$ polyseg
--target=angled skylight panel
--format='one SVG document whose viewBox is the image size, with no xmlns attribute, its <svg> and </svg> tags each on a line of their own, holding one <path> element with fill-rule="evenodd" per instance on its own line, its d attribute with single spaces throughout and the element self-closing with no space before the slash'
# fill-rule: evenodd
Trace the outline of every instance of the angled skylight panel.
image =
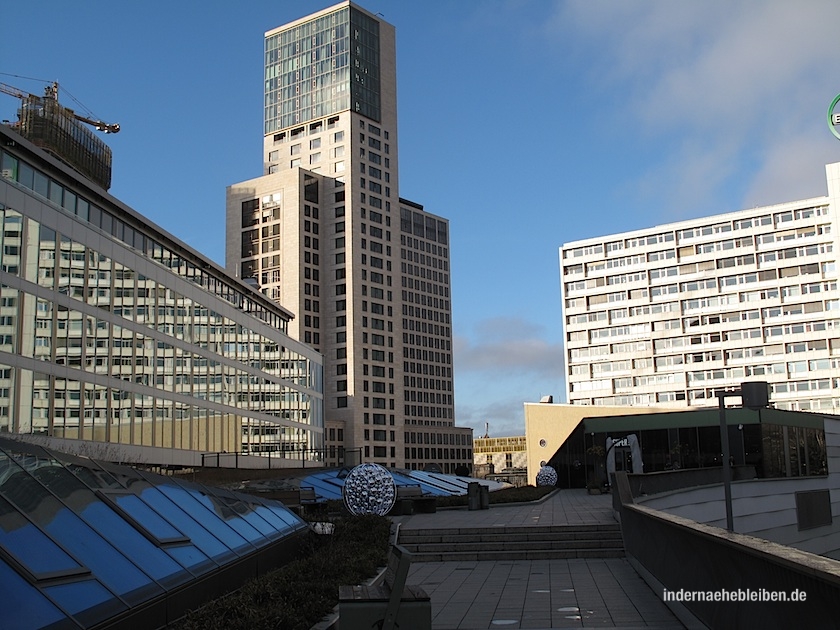
<svg viewBox="0 0 840 630">
<path fill-rule="evenodd" d="M 423 493 L 438 496 L 450 496 L 452 493 L 429 483 L 425 477 L 416 476 L 414 473 L 418 471 L 406 471 L 402 473 L 392 471 L 392 475 L 395 479 L 396 485 L 419 485 Z"/>
<path fill-rule="evenodd" d="M 217 488 L 206 488 L 207 492 L 214 497 L 214 501 L 225 504 L 228 508 L 247 521 L 250 525 L 256 529 L 269 541 L 279 537 L 285 536 L 297 530 L 297 522 L 294 526 L 284 523 L 279 527 L 273 524 L 257 513 L 259 503 L 244 494 L 235 494 L 229 491 Z M 300 525 L 305 525 L 301 520 Z"/>
<path fill-rule="evenodd" d="M 99 491 L 103 499 L 113 503 L 129 522 L 133 524 L 140 532 L 165 551 L 170 556 L 194 575 L 199 575 L 218 567 L 215 563 L 185 535 L 139 497 L 132 493 L 124 490 L 118 491 Z"/>
<path fill-rule="evenodd" d="M 90 570 L 73 558 L 7 501 L 0 496 L 0 552 L 4 552 L 20 565 L 34 580 L 76 576 L 89 574 Z"/>
<path fill-rule="evenodd" d="M 92 576 L 88 562 L 94 549 L 87 547 L 91 542 L 87 536 L 69 547 L 65 546 L 68 537 L 78 533 L 79 527 L 72 527 L 63 533 L 59 540 L 53 540 L 54 532 L 49 536 L 36 523 L 21 512 L 21 508 L 8 501 L 0 488 L 0 558 L 17 569 L 19 575 L 38 588 L 65 614 L 74 616 L 85 625 L 90 625 L 127 609 L 127 604 Z M 26 513 L 35 519 L 54 523 L 56 528 L 64 528 L 63 519 L 55 520 L 53 506 L 45 505 L 41 497 L 36 496 L 27 503 L 29 509 Z M 15 496 L 22 497 L 38 483 L 20 468 L 17 473 L 5 477 L 2 488 L 7 489 L 11 486 L 21 489 Z M 32 600 L 31 594 L 21 587 L 22 596 Z M 2 452 L 5 467 L 9 465 L 10 459 Z M 137 575 L 128 575 L 129 584 Z M 4 600 L 8 596 L 4 583 Z"/>
<path fill-rule="evenodd" d="M 314 488 L 318 497 L 325 499 L 342 499 L 343 478 L 337 477 L 341 471 L 332 471 L 324 471 L 310 475 L 300 482 L 300 486 L 308 486 Z"/>
<path fill-rule="evenodd" d="M 57 460 L 63 463 L 66 469 L 70 471 L 91 489 L 121 489 L 122 486 L 111 474 L 99 467 L 96 461 L 74 456 L 66 453 L 53 453 Z"/>
<path fill-rule="evenodd" d="M 133 484 L 133 491 L 139 498 L 179 531 L 189 538 L 193 544 L 215 562 L 221 564 L 232 560 L 237 556 L 230 547 L 226 545 L 199 523 L 196 519 L 191 516 L 158 489 L 150 486 L 141 489 L 138 484 Z"/>
<path fill-rule="evenodd" d="M 129 522 L 118 512 L 113 509 L 112 504 L 96 494 L 65 468 L 54 468 L 40 469 L 34 473 L 44 485 L 93 529 L 154 580 L 166 588 L 185 582 L 191 578 L 190 573 Z"/>
<path fill-rule="evenodd" d="M 127 610 L 125 603 L 118 599 L 98 581 L 94 579 L 42 585 L 41 589 L 59 606 L 69 615 L 75 618 L 78 623 L 85 627 L 89 627 Z"/>
<path fill-rule="evenodd" d="M 422 471 L 411 470 L 409 474 L 414 479 L 423 484 L 435 489 L 434 494 L 465 494 L 467 489 L 466 483 L 457 480 L 453 477 L 442 475 L 440 476 Z"/>
<path fill-rule="evenodd" d="M 241 555 L 253 552 L 253 547 L 243 533 L 241 534 L 233 527 L 233 523 L 224 520 L 220 517 L 212 506 L 208 507 L 199 497 L 207 500 L 207 497 L 190 491 L 172 482 L 164 481 L 156 485 L 159 491 L 165 495 L 175 504 L 220 540 L 228 547 Z M 238 518 L 238 525 L 243 529 L 248 529 L 251 533 L 250 538 L 258 536 L 258 532 L 244 521 Z"/>
<path fill-rule="evenodd" d="M 0 559 L 0 581 L 3 591 L 3 623 L 6 628 L 77 628 L 76 624 L 68 619 L 66 613 L 62 611 L 39 590 Z"/>
<path fill-rule="evenodd" d="M 64 550 L 86 567 L 110 590 L 129 603 L 143 601 L 154 595 L 162 593 L 162 589 L 147 575 L 131 562 L 46 489 L 34 476 L 21 469 L 19 473 L 11 476 L 0 487 L 0 495 L 22 512 Z M 49 476 L 51 467 L 35 467 L 34 473 Z M 0 453 L 0 457 L 6 457 L 5 453 Z"/>
<path fill-rule="evenodd" d="M 269 500 L 265 501 L 257 497 L 254 497 L 254 512 L 278 530 L 284 530 L 288 531 L 293 528 L 296 530 L 308 526 L 300 519 L 294 515 L 284 506 L 278 502 L 274 502 Z"/>
<path fill-rule="evenodd" d="M 140 475 L 137 470 L 107 462 L 96 462 L 109 473 L 127 490 L 136 496 L 191 542 L 204 554 L 217 564 L 222 564 L 236 557 L 234 552 L 174 502 Z M 191 570 L 205 571 L 204 567 L 191 566 Z M 172 551 L 178 550 L 178 545 L 166 548 Z M 116 494 L 120 501 L 126 502 L 122 495 Z"/>
<path fill-rule="evenodd" d="M 94 491 L 99 499 L 119 516 L 127 526 L 148 541 L 156 549 L 165 553 L 170 560 L 176 562 L 181 572 L 172 572 L 172 565 L 160 560 L 160 567 L 146 570 L 166 588 L 207 572 L 218 566 L 186 536 L 129 490 L 117 480 L 140 479 L 135 470 L 129 468 L 79 457 L 65 453 L 54 453 L 55 458 L 63 463 L 66 469 L 72 472 L 74 476 Z M 144 555 L 144 561 L 158 564 L 160 556 L 156 553 Z M 138 538 L 123 528 L 121 533 L 131 542 L 136 543 Z M 149 548 L 143 542 L 130 547 L 140 553 Z M 167 573 L 162 577 L 161 572 Z"/>
<path fill-rule="evenodd" d="M 282 519 L 278 522 L 270 522 L 258 513 L 259 503 L 251 500 L 247 495 L 237 494 L 223 489 L 206 487 L 179 480 L 176 482 L 194 495 L 198 500 L 211 509 L 254 544 L 260 546 L 287 535 L 307 526 L 304 522 L 287 510 L 288 522 Z M 243 521 L 248 524 L 248 529 L 241 527 L 239 521 Z M 249 534 L 249 530 L 253 530 L 257 534 L 256 538 Z"/>
<path fill-rule="evenodd" d="M 301 520 L 295 515 L 285 506 L 281 502 L 270 500 L 265 500 L 262 505 L 262 507 L 285 523 L 287 527 L 295 527 L 297 530 L 301 528 Z M 263 514 L 263 510 L 258 510 L 258 514 Z M 305 523 L 303 527 L 309 527 Z"/>
</svg>

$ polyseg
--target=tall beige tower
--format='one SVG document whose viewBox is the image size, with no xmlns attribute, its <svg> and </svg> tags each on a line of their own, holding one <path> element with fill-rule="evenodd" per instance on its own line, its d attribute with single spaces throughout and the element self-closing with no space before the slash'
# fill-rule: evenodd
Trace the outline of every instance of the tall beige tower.
<svg viewBox="0 0 840 630">
<path fill-rule="evenodd" d="M 264 292 L 297 315 L 289 327 L 290 334 L 324 353 L 325 420 L 328 464 L 372 461 L 388 466 L 453 472 L 462 465 L 472 470 L 472 430 L 454 427 L 454 414 L 448 221 L 399 196 L 397 132 L 395 27 L 349 2 L 344 2 L 265 33 L 264 176 L 228 187 L 226 267 L 243 278 L 253 278 Z"/>
</svg>

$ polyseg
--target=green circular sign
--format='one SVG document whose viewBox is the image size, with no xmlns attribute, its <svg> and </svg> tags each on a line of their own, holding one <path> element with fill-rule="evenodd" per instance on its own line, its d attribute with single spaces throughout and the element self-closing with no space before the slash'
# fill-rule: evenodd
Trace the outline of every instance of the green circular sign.
<svg viewBox="0 0 840 630">
<path fill-rule="evenodd" d="M 838 131 L 837 126 L 840 125 L 840 114 L 835 114 L 834 110 L 840 99 L 840 94 L 838 94 L 831 103 L 827 113 L 827 121 L 829 128 L 834 136 L 840 139 L 840 131 Z"/>
</svg>

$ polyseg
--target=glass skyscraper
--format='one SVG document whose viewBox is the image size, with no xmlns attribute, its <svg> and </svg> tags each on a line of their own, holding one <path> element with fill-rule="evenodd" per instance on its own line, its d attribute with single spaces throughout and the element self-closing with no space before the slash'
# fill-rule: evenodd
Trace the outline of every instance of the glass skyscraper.
<svg viewBox="0 0 840 630">
<path fill-rule="evenodd" d="M 265 70 L 266 90 L 265 133 L 269 134 L 293 125 L 328 116 L 350 109 L 378 122 L 381 116 L 380 87 L 379 22 L 350 4 L 310 20 L 270 32 L 265 37 Z"/>
</svg>

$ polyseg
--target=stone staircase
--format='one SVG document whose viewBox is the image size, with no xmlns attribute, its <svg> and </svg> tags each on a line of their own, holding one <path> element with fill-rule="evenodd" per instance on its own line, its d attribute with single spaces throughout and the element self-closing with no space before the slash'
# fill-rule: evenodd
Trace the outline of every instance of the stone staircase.
<svg viewBox="0 0 840 630">
<path fill-rule="evenodd" d="M 453 529 L 413 529 L 401 528 L 399 536 L 400 544 L 410 551 L 414 562 L 436 562 L 502 560 L 521 560 L 625 557 L 620 525 L 610 524 L 467 528 Z"/>
</svg>

